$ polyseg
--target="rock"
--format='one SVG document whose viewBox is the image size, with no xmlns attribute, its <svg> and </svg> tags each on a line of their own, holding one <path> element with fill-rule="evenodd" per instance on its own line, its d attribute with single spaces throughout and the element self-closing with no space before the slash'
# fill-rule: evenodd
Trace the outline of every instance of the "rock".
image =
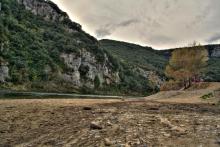
<svg viewBox="0 0 220 147">
<path fill-rule="evenodd" d="M 7 62 L 2 62 L 4 61 L 0 59 L 0 83 L 4 83 L 7 81 L 5 80 L 9 78 L 9 69 L 7 65 Z"/>
<path fill-rule="evenodd" d="M 167 133 L 165 133 L 164 131 L 163 136 L 168 137 L 172 136 L 171 135 Z"/>
<path fill-rule="evenodd" d="M 116 147 L 132 147 L 128 144 L 117 144 Z"/>
<path fill-rule="evenodd" d="M 176 131 L 179 133 L 184 134 L 186 133 L 186 130 L 180 127 L 176 126 L 173 126 L 172 125 L 171 130 Z"/>
<path fill-rule="evenodd" d="M 68 20 L 69 20 L 69 22 L 66 24 L 70 27 L 68 28 L 74 31 L 74 30 L 81 31 L 81 25 L 80 25 L 77 23 L 70 21 L 70 20 L 68 14 L 59 9 L 59 7 L 54 3 L 50 1 L 44 0 L 41 1 L 37 0 L 17 0 L 18 3 L 24 5 L 24 6 L 26 10 L 30 10 L 34 15 L 38 15 L 42 17 L 47 21 L 57 21 L 64 22 Z"/>
<path fill-rule="evenodd" d="M 112 126 L 112 123 L 109 121 L 107 121 L 106 125 L 107 123 L 107 126 Z"/>
<path fill-rule="evenodd" d="M 164 83 L 164 79 L 161 78 L 156 72 L 152 71 L 148 71 L 141 68 L 138 68 L 134 69 L 134 70 L 143 77 L 147 79 L 152 83 L 151 87 L 154 88 L 160 88 L 160 86 Z"/>
<path fill-rule="evenodd" d="M 174 131 L 179 134 L 185 134 L 186 132 L 186 130 L 180 127 L 174 125 L 166 118 L 162 118 L 164 117 L 159 116 L 160 122 L 171 129 L 173 131 Z"/>
<path fill-rule="evenodd" d="M 95 87 L 95 78 L 98 77 L 100 86 L 101 86 L 105 83 L 108 84 L 115 83 L 119 83 L 120 81 L 119 73 L 117 72 L 111 72 L 111 67 L 107 66 L 110 64 L 107 56 L 105 54 L 105 58 L 103 63 L 101 63 L 96 60 L 96 56 L 92 53 L 83 48 L 78 54 L 74 53 L 63 53 L 59 56 L 63 61 L 68 69 L 68 70 L 60 74 L 60 78 L 67 82 L 72 83 L 72 85 L 76 87 L 76 88 L 85 87 L 92 89 L 96 88 Z"/>
<path fill-rule="evenodd" d="M 99 130 L 103 129 L 103 128 L 99 122 L 91 122 L 90 124 L 90 128 L 95 130 Z"/>
<path fill-rule="evenodd" d="M 132 147 L 127 143 L 123 146 L 126 147 Z"/>
<path fill-rule="evenodd" d="M 109 140 L 111 139 L 106 138 L 104 140 L 105 145 L 108 146 L 109 146 L 113 145 L 113 142 Z"/>
</svg>

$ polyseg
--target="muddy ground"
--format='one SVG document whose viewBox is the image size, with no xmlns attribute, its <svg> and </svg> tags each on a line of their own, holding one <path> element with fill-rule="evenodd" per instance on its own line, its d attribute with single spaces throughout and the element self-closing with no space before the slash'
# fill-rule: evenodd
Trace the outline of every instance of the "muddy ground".
<svg viewBox="0 0 220 147">
<path fill-rule="evenodd" d="M 220 106 L 211 104 L 175 104 L 154 102 L 136 101 L 113 101 L 98 103 L 83 103 L 83 101 L 69 100 L 56 101 L 48 100 L 43 101 L 33 100 L 0 100 L 0 147 L 7 147 L 13 146 L 24 147 L 59 147 L 63 146 L 68 147 L 100 147 L 104 146 L 123 147 L 140 147 L 163 146 L 208 147 L 220 147 Z"/>
</svg>

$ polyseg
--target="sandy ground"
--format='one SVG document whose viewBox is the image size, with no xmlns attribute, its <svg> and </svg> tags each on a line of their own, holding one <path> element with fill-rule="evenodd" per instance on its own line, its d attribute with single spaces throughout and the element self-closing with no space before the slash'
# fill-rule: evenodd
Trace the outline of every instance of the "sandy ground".
<svg viewBox="0 0 220 147">
<path fill-rule="evenodd" d="M 220 96 L 219 94 L 214 97 L 211 98 L 206 100 L 202 99 L 201 97 L 207 94 L 212 93 L 214 94 L 215 92 L 213 91 L 218 90 L 220 90 L 220 83 L 218 82 L 215 82 L 211 83 L 205 83 L 200 85 L 205 88 L 200 89 L 190 89 L 183 91 L 163 91 L 151 96 L 144 98 L 147 100 L 152 100 L 160 102 L 177 103 L 188 103 L 192 104 L 199 103 L 218 103 L 216 102 L 220 101 Z M 205 87 L 204 86 L 205 84 Z"/>
<path fill-rule="evenodd" d="M 216 103 L 217 98 L 213 98 L 209 100 L 200 99 L 203 95 L 212 92 L 220 87 L 220 83 L 211 83 L 203 89 L 193 89 L 185 91 L 172 91 L 162 92 L 143 99 L 118 100 L 94 99 L 48 99 L 40 100 L 38 99 L 0 100 L 0 147 L 103 147 L 107 146 L 118 147 L 196 147 L 220 147 L 220 105 Z"/>
<path fill-rule="evenodd" d="M 169 146 L 174 147 L 178 146 L 189 147 L 220 147 L 220 108 L 218 105 L 206 104 L 178 104 L 164 103 L 149 101 L 132 101 L 110 100 L 65 100 L 52 99 L 48 100 L 0 100 L 0 147 L 49 147 L 100 147 L 104 146 L 121 147 L 130 147 Z"/>
</svg>

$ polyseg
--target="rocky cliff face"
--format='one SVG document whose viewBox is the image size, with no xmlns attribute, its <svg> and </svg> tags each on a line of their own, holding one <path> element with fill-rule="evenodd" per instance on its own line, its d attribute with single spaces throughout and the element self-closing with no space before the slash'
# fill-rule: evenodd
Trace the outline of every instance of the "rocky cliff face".
<svg viewBox="0 0 220 147">
<path fill-rule="evenodd" d="M 18 3 L 23 5 L 26 8 L 24 9 L 30 10 L 33 14 L 38 15 L 44 18 L 45 20 L 50 21 L 57 21 L 61 22 L 66 23 L 67 26 L 73 31 L 80 31 L 82 26 L 77 23 L 73 22 L 69 19 L 69 17 L 66 13 L 59 9 L 59 7 L 50 1 L 44 0 L 17 0 Z"/>
<path fill-rule="evenodd" d="M 71 82 L 74 86 L 78 88 L 81 87 L 95 88 L 95 79 L 99 81 L 99 85 L 97 86 L 102 86 L 102 84 L 111 84 L 116 83 L 116 84 L 120 82 L 120 78 L 119 77 L 118 72 L 113 72 L 111 68 L 111 64 L 108 58 L 105 54 L 104 57 L 104 61 L 103 63 L 99 63 L 96 59 L 95 55 L 85 49 L 81 49 L 80 54 L 69 53 L 71 54 L 63 53 L 60 56 L 63 60 L 67 68 L 67 72 L 60 73 L 60 78 L 67 82 Z"/>
<path fill-rule="evenodd" d="M 0 83 L 5 83 L 6 81 L 9 77 L 9 72 L 8 63 L 6 62 L 0 61 Z"/>
<path fill-rule="evenodd" d="M 164 79 L 158 75 L 155 71 L 148 71 L 141 68 L 137 68 L 136 71 L 138 73 L 145 78 L 149 80 L 150 84 L 150 85 L 153 89 L 156 88 L 160 88 L 163 84 L 165 81 L 165 79 Z"/>
</svg>

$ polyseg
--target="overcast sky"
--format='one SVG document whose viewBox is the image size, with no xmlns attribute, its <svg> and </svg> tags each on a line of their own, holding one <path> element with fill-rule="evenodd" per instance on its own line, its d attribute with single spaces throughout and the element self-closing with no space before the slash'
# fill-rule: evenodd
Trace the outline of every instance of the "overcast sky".
<svg viewBox="0 0 220 147">
<path fill-rule="evenodd" d="M 197 41 L 203 44 L 214 43 L 220 43 L 220 0 L 52 0 L 63 10 L 67 12 L 72 20 L 81 24 L 84 30 L 99 39 L 107 38 L 110 39 L 126 41 L 148 46 L 159 49 L 184 46 L 195 41 Z"/>
</svg>

